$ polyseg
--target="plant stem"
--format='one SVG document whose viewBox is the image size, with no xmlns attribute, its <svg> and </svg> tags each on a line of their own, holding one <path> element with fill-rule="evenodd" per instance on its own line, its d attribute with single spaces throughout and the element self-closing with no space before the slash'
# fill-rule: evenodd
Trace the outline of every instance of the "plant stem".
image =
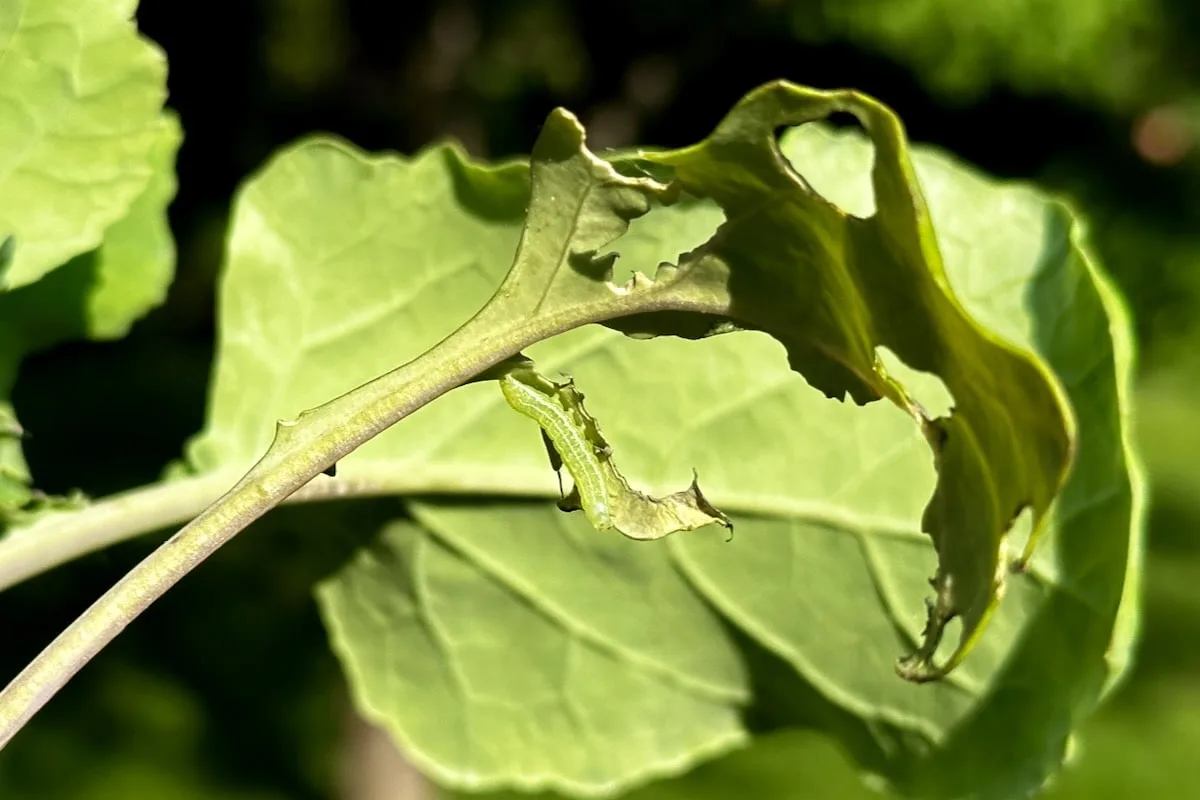
<svg viewBox="0 0 1200 800">
<path fill-rule="evenodd" d="M 215 473 L 140 488 L 113 496 L 72 512 L 55 512 L 0 539 L 0 591 L 61 564 L 124 540 L 140 533 L 158 530 L 193 519 L 238 478 L 227 473 Z"/>
<path fill-rule="evenodd" d="M 220 471 L 134 489 L 99 500 L 76 511 L 52 514 L 0 539 L 0 592 L 62 564 L 132 538 L 183 523 L 196 517 L 238 479 L 238 473 Z M 280 503 L 287 504 L 337 499 L 436 493 L 463 481 L 461 465 L 448 470 L 423 466 L 415 470 L 392 464 L 381 466 L 371 465 L 359 470 L 339 468 L 337 479 L 316 478 Z M 547 473 L 542 480 L 514 481 L 512 475 L 501 476 L 490 473 L 472 477 L 469 484 L 480 492 L 534 497 L 557 496 L 554 480 Z"/>
<path fill-rule="evenodd" d="M 292 495 L 353 450 L 420 407 L 539 340 L 590 320 L 562 318 L 515 323 L 488 312 L 489 305 L 452 335 L 415 360 L 289 422 L 278 425 L 274 441 L 262 459 L 235 486 L 143 560 L 75 620 L 0 693 L 0 750 L 62 686 L 155 600 L 201 562 L 262 514 Z"/>
</svg>

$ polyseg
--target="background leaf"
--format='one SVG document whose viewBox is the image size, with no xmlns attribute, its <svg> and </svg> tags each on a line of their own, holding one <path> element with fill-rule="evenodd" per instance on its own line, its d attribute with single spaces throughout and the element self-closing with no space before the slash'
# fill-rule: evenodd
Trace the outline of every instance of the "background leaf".
<svg viewBox="0 0 1200 800">
<path fill-rule="evenodd" d="M 791 0 L 788 5 L 796 37 L 809 41 L 834 38 L 854 41 L 886 54 L 916 71 L 933 91 L 962 104 L 1001 82 L 1024 92 L 1052 92 L 1123 110 L 1147 100 L 1141 93 L 1152 86 L 1158 100 L 1189 85 L 1185 72 L 1168 68 L 1171 53 L 1181 46 L 1161 5 L 1130 0 L 1083 0 L 1070 6 L 1038 0 L 999 0 L 973 12 L 950 0 L 864 2 L 860 0 Z M 953 41 L 951 48 L 935 45 Z"/>
<path fill-rule="evenodd" d="M 15 260 L 0 275 L 0 289 L 10 290 L 33 282 L 70 259 L 99 247 L 109 227 L 130 213 L 130 206 L 143 194 L 155 171 L 157 143 L 162 136 L 160 114 L 165 97 L 165 58 L 155 46 L 139 36 L 131 20 L 137 0 L 10 0 L 0 12 L 0 117 L 3 121 L 0 156 L 0 231 L 17 237 Z"/>
<path fill-rule="evenodd" d="M 182 136 L 177 117 L 165 112 L 154 121 L 152 149 L 147 155 L 151 178 L 126 209 L 127 214 L 108 227 L 98 248 L 77 256 L 35 282 L 8 291 L 0 290 L 0 530 L 9 512 L 22 508 L 31 500 L 30 477 L 21 452 L 21 429 L 7 400 L 23 357 L 70 339 L 112 339 L 124 336 L 134 321 L 162 302 L 174 274 L 175 248 L 165 212 L 176 191 L 175 158 Z M 50 197 L 33 197 L 29 203 L 55 202 Z"/>
</svg>

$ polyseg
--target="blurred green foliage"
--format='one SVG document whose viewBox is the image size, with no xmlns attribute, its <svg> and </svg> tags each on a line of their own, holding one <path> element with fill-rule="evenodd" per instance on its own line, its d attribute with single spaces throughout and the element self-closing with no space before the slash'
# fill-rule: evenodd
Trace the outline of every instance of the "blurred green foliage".
<svg viewBox="0 0 1200 800">
<path fill-rule="evenodd" d="M 1145 103 L 1167 101 L 1196 88 L 1195 80 L 1177 67 L 1191 54 L 1189 42 L 1178 24 L 1179 9 L 1172 9 L 1168 0 L 1079 0 L 1067 4 L 1058 0 L 1000 0 L 972 5 L 953 0 L 791 0 L 792 31 L 803 41 L 847 40 L 864 49 L 877 51 L 912 69 L 937 95 L 958 103 L 975 102 L 997 87 L 1009 87 L 1025 94 L 1049 94 L 1116 112 L 1138 111 Z"/>
<path fill-rule="evenodd" d="M 1083 733 L 1078 759 L 1048 796 L 1062 799 L 1200 796 L 1194 754 L 1200 746 L 1200 416 L 1200 54 L 1200 7 L 1188 0 L 1001 0 L 985 4 L 938 0 L 718 0 L 588 3 L 578 0 L 444 0 L 389 4 L 357 0 L 227 0 L 199 5 L 143 0 L 138 22 L 171 58 L 170 99 L 186 131 L 172 220 L 180 251 L 180 270 L 167 304 L 118 343 L 63 346 L 25 364 L 13 400 L 32 438 L 25 445 L 30 467 L 43 489 L 101 494 L 152 480 L 201 423 L 212 342 L 213 288 L 227 206 L 236 183 L 277 147 L 312 129 L 332 129 L 366 148 L 410 151 L 439 136 L 455 136 L 479 156 L 527 152 L 548 109 L 561 103 L 582 114 L 597 145 L 690 142 L 747 89 L 771 77 L 864 89 L 898 110 L 915 140 L 940 144 L 996 174 L 1035 179 L 1074 198 L 1087 213 L 1104 262 L 1129 298 L 1142 342 L 1139 436 L 1154 486 L 1143 642 L 1135 674 Z M 67 800 L 125 798 L 270 800 L 338 797 L 345 715 L 342 688 L 310 595 L 311 583 L 340 563 L 354 546 L 351 535 L 395 514 L 387 503 L 361 503 L 348 510 L 359 520 L 337 535 L 348 509 L 330 507 L 319 537 L 297 533 L 319 509 L 277 511 L 174 589 L 48 707 L 44 726 L 0 755 L 0 798 Z M 9 676 L 152 545 L 142 540 L 98 554 L 0 595 L 0 612 L 11 629 L 0 663 Z M 773 794 L 770 752 L 737 755 L 696 776 L 710 782 L 724 776 L 755 797 L 865 797 L 840 758 L 819 741 L 791 771 L 826 777 Z M 98 387 L 80 415 L 71 388 L 83 382 Z"/>
</svg>

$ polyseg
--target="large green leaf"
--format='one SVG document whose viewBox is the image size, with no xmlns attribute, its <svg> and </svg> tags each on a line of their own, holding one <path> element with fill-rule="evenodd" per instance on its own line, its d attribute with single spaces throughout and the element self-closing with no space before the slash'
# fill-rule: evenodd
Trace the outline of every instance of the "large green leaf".
<svg viewBox="0 0 1200 800">
<path fill-rule="evenodd" d="M 680 769 L 699 757 L 727 749 L 743 740 L 736 705 L 746 697 L 739 663 L 715 619 L 673 568 L 663 548 L 629 548 L 616 538 L 598 538 L 581 519 L 564 517 L 548 504 L 532 503 L 497 510 L 422 506 L 417 517 L 438 536 L 435 540 L 414 524 L 397 523 L 318 592 L 335 649 L 346 665 L 360 706 L 388 727 L 423 768 L 446 781 L 473 787 L 557 788 L 575 793 L 603 794 L 616 785 Z"/>
<path fill-rule="evenodd" d="M 945 243 L 947 273 L 971 310 L 1011 341 L 1041 348 L 1078 394 L 1076 358 L 1110 351 L 1109 324 L 1119 339 L 1106 367 L 1086 373 L 1096 384 L 1081 404 L 1088 453 L 1108 453 L 1107 473 L 1081 468 L 1058 515 L 1070 517 L 1028 575 L 1011 582 L 998 619 L 962 668 L 941 684 L 916 687 L 894 677 L 893 658 L 921 638 L 923 585 L 938 563 L 920 520 L 937 478 L 922 431 L 894 404 L 858 406 L 828 399 L 787 368 L 786 349 L 762 333 L 740 332 L 694 342 L 668 338 L 637 342 L 600 328 L 583 328 L 526 350 L 544 372 L 571 372 L 635 486 L 654 493 L 679 487 L 696 467 L 711 500 L 736 518 L 735 538 L 702 531 L 677 540 L 674 551 L 700 591 L 835 703 L 874 727 L 896 728 L 904 742 L 925 742 L 921 757 L 896 761 L 892 780 L 941 790 L 977 769 L 976 791 L 1035 785 L 1058 766 L 1065 735 L 1124 661 L 1129 630 L 1114 633 L 1135 514 L 1126 470 L 1120 396 L 1128 358 L 1121 315 L 1067 235 L 1071 222 L 1062 209 L 1031 193 L 1000 191 L 941 158 L 921 156 L 933 207 L 962 218 Z M 268 445 L 273 419 L 290 417 L 427 350 L 480 307 L 503 276 L 517 244 L 529 183 L 521 165 L 480 169 L 449 148 L 436 147 L 414 158 L 368 157 L 342 144 L 317 139 L 284 151 L 243 189 L 236 205 L 222 290 L 221 347 L 207 429 L 189 449 L 193 469 L 237 477 Z M 348 491 L 556 497 L 559 489 L 529 422 L 509 411 L 494 383 L 458 388 L 340 461 L 336 478 Z M 633 627 L 578 621 L 561 587 L 579 561 L 506 542 L 514 508 L 490 503 L 470 512 L 492 521 L 467 544 L 426 519 L 429 533 L 404 533 L 490 587 L 492 598 L 521 591 L 535 609 L 490 636 L 521 642 L 525 625 L 589 635 L 657 681 L 670 674 L 694 696 L 714 678 L 697 679 L 693 667 L 648 652 Z M 448 657 L 405 664 L 390 653 L 429 650 L 427 632 L 412 624 L 385 638 L 387 623 L 330 603 L 351 591 L 335 582 L 322 597 L 359 700 L 446 782 L 478 786 L 478 772 L 429 720 L 447 711 L 445 695 L 398 695 L 395 686 L 460 662 Z M 640 217 L 616 246 L 625 262 L 644 268 L 701 246 L 723 218 L 713 203 L 691 200 Z M 606 766 L 573 750 L 563 763 L 487 767 L 488 784 L 583 786 L 608 780 L 614 788 L 661 769 L 662 750 Z M 839 192 L 850 179 L 865 187 L 868 150 L 861 142 L 811 134 L 789 141 L 789 154 L 819 191 L 856 210 Z M 1062 532 L 1100 524 L 1077 510 L 1097 498 L 1111 502 L 1092 548 L 1094 573 L 1072 559 Z M 412 609 L 413 595 L 381 578 L 355 584 L 361 607 Z M 589 605 L 622 607 L 620 580 L 579 581 Z M 718 726 L 674 744 L 679 766 L 727 737 Z M 907 238 L 902 184 L 891 183 L 884 233 Z M 639 721 L 646 737 L 671 736 L 676 720 L 651 712 Z M 545 670 L 546 657 L 514 647 L 508 669 Z M 1088 313 L 1060 319 L 1062 292 L 1073 286 Z M 960 383 L 955 400 L 972 395 L 984 406 L 1014 387 L 990 385 L 987 397 Z M 986 537 L 1002 532 L 1011 508 L 986 512 Z M 875 230 L 834 210 L 817 217 L 834 230 L 844 224 Z M 996 768 L 976 763 L 999 740 L 1005 748 Z M 924 400 L 923 381 L 897 365 L 895 373 Z M 1029 660 L 1030 682 L 1004 666 L 1016 657 Z M 738 253 L 722 238 L 701 255 Z M 520 749 L 520 739 L 504 732 L 496 746 Z M 979 334 L 955 326 L 961 349 Z M 392 532 L 372 559 L 398 548 Z M 1058 447 L 1052 429 L 1032 449 Z M 647 626 L 657 612 L 648 604 L 636 617 Z M 1007 250 L 984 249 L 994 232 Z M 652 548 L 615 539 L 612 548 Z"/>
<path fill-rule="evenodd" d="M 746 95 L 704 143 L 672 153 L 640 154 L 641 160 L 671 167 L 676 180 L 668 186 L 649 178 L 626 177 L 585 149 L 580 125 L 564 111 L 551 114 L 534 150 L 532 197 L 512 268 L 490 303 L 445 345 L 446 370 L 475 350 L 501 358 L 550 334 L 589 320 L 609 322 L 629 332 L 701 335 L 730 326 L 764 330 L 786 345 L 789 364 L 828 396 L 865 402 L 885 397 L 907 411 L 920 426 L 939 463 L 939 480 L 922 522 L 939 551 L 934 597 L 919 648 L 899 666 L 903 676 L 916 680 L 935 679 L 953 668 L 972 647 L 993 609 L 1009 565 L 1006 532 L 1021 509 L 1032 508 L 1035 536 L 1065 473 L 1072 449 L 1071 420 L 1056 384 L 1041 364 L 973 323 L 949 292 L 924 206 L 909 165 L 902 131 L 894 115 L 873 100 L 851 92 L 824 93 L 777 81 Z M 820 119 L 839 110 L 852 110 L 871 129 L 881 153 L 871 179 L 881 198 L 879 212 L 868 218 L 850 217 L 818 196 L 782 161 L 773 136 L 778 127 Z M 729 219 L 709 241 L 648 277 L 639 274 L 621 287 L 606 280 L 612 260 L 600 250 L 649 208 L 649 197 L 675 197 L 680 187 L 718 203 Z M 414 363 L 307 415 L 302 425 L 289 425 L 255 475 L 279 468 L 290 452 L 299 462 L 316 456 L 305 449 L 338 447 L 339 414 L 378 421 L 401 418 L 388 399 L 429 381 L 441 393 L 455 384 L 441 373 L 421 377 Z M 882 348 L 944 379 L 956 400 L 951 413 L 934 419 L 883 366 Z M 288 366 L 264 399 L 268 408 L 292 379 L 290 365 L 304 371 L 314 360 L 296 356 L 312 347 L 314 333 L 295 329 L 295 319 L 310 324 L 305 314 L 286 314 L 270 333 L 279 358 L 260 358 L 264 370 Z M 281 303 L 311 307 L 301 273 L 281 253 L 266 253 L 252 241 L 250 259 L 268 258 L 290 283 Z M 946 625 L 957 616 L 965 620 L 958 645 L 939 665 L 934 659 Z M 282 239 L 322 246 L 312 238 L 324 225 L 291 235 L 297 222 L 272 220 Z M 323 343 L 330 330 L 317 330 L 315 341 Z M 253 224 L 233 235 L 255 235 Z M 258 346 L 264 336 L 241 337 Z M 370 436 L 345 431 L 356 442 Z"/>
<path fill-rule="evenodd" d="M 137 0 L 6 0 L 0 9 L 0 233 L 16 235 L 17 247 L 14 260 L 0 274 L 0 290 L 21 287 L 100 245 L 109 227 L 129 214 L 131 206 L 142 195 L 155 172 L 162 129 L 160 114 L 166 94 L 166 62 L 158 48 L 139 36 L 132 20 Z"/>
<path fill-rule="evenodd" d="M 175 115 L 165 112 L 156 119 L 148 166 L 153 172 L 140 194 L 127 206 L 126 214 L 108 227 L 98 248 L 74 257 L 62 266 L 34 282 L 9 291 L 0 291 L 0 528 L 7 512 L 23 507 L 30 500 L 29 476 L 20 451 L 21 429 L 7 400 L 22 357 L 62 341 L 81 338 L 108 339 L 124 336 L 132 322 L 163 301 L 174 272 L 175 250 L 165 211 L 176 191 L 174 164 L 182 133 Z M 53 202 L 53 198 L 39 198 L 37 202 Z M 16 251 L 23 248 L 18 237 Z"/>
</svg>

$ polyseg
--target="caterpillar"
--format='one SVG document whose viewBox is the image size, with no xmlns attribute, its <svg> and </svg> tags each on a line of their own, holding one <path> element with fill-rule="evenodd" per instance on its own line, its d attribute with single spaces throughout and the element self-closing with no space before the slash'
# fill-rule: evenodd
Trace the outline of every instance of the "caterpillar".
<svg viewBox="0 0 1200 800">
<path fill-rule="evenodd" d="M 557 455 L 575 482 L 573 494 L 577 494 L 587 519 L 599 531 L 613 526 L 604 465 L 601 460 L 611 452 L 607 444 L 600 437 L 594 421 L 582 414 L 581 397 L 571 383 L 557 384 L 530 370 L 517 369 L 500 378 L 501 392 L 513 409 L 538 423 L 550 445 L 552 464 Z"/>
</svg>

